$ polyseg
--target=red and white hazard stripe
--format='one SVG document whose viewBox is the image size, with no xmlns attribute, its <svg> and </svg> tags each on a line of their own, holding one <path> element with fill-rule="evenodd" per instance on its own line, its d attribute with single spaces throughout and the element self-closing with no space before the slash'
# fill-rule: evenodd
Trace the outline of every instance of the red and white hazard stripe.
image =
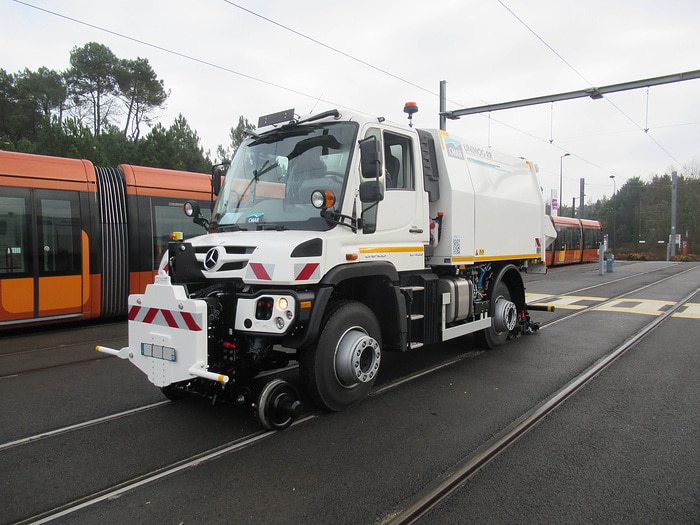
<svg viewBox="0 0 700 525">
<path fill-rule="evenodd" d="M 144 307 L 133 305 L 128 312 L 128 317 L 129 321 L 134 321 L 193 331 L 201 331 L 201 315 L 194 314 L 186 312 L 155 308 Z"/>
<path fill-rule="evenodd" d="M 250 262 L 248 265 L 248 270 L 246 278 L 250 279 L 254 278 L 260 280 L 272 280 L 272 276 L 274 272 L 275 264 L 270 264 L 256 263 Z"/>
<path fill-rule="evenodd" d="M 318 279 L 320 276 L 320 267 L 319 263 L 308 263 L 303 265 L 299 264 L 294 266 L 296 276 L 295 279 L 297 281 L 302 281 L 314 279 Z"/>
</svg>

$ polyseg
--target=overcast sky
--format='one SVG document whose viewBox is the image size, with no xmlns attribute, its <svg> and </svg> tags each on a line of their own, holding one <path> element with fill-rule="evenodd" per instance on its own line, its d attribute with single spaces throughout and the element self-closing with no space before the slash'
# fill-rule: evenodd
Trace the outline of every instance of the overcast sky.
<svg viewBox="0 0 700 525">
<path fill-rule="evenodd" d="M 300 115 L 336 107 L 351 109 L 405 123 L 404 101 L 417 101 L 420 111 L 413 119 L 417 127 L 438 128 L 438 82 L 447 80 L 448 109 L 478 106 L 662 76 L 700 69 L 700 0 L 461 0 L 423 1 L 243 0 L 151 0 L 98 2 L 94 0 L 26 1 L 0 0 L 2 31 L 0 67 L 11 73 L 43 66 L 60 71 L 68 69 L 70 50 L 95 40 L 109 47 L 119 58 L 147 58 L 171 95 L 160 120 L 167 128 L 181 112 L 214 156 L 217 145 L 229 143 L 229 131 L 241 114 L 255 124 L 260 115 L 294 107 Z M 546 195 L 559 185 L 560 164 L 563 168 L 563 202 L 579 196 L 579 178 L 586 179 L 586 201 L 608 196 L 633 176 L 649 177 L 691 164 L 700 165 L 700 79 L 609 95 L 601 100 L 582 99 L 465 117 L 447 123 L 448 133 L 536 162 L 540 169 L 540 181 Z"/>
</svg>

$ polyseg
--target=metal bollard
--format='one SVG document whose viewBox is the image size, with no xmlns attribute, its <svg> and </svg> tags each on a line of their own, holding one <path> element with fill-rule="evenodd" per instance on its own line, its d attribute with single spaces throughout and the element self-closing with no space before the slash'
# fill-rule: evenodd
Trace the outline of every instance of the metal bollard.
<svg viewBox="0 0 700 525">
<path fill-rule="evenodd" d="M 607 257 L 607 270 L 608 274 L 613 272 L 614 264 L 614 254 L 608 252 Z"/>
</svg>

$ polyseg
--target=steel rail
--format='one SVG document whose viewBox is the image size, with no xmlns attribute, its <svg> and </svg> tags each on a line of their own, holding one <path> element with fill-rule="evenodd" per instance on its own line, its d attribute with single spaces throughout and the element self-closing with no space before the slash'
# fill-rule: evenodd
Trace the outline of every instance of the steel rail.
<svg viewBox="0 0 700 525">
<path fill-rule="evenodd" d="M 48 431 L 9 442 L 0 445 L 0 451 L 14 447 L 24 445 L 66 433 L 79 430 L 125 417 L 173 403 L 171 401 L 165 400 L 159 402 L 101 417 Z M 455 364 L 469 358 L 475 357 L 481 354 L 484 350 L 472 350 L 422 370 L 397 379 L 373 390 L 368 397 L 375 397 L 404 384 L 433 373 L 441 369 Z M 654 285 L 661 283 L 666 280 L 694 269 L 694 267 L 680 273 L 662 279 L 609 299 L 604 302 L 587 306 L 582 309 L 565 315 L 551 321 L 542 322 L 541 329 L 572 318 L 616 300 Z M 298 364 L 290 364 L 289 366 L 279 370 L 264 372 L 261 377 L 297 368 Z M 55 366 L 67 366 L 85 362 L 81 361 Z M 644 275 L 651 272 L 644 272 L 633 276 Z M 315 412 L 308 415 L 318 415 Z M 574 292 L 567 292 L 564 296 Z"/>
<path fill-rule="evenodd" d="M 276 431 L 261 431 L 259 432 L 209 450 L 174 463 L 89 495 L 82 497 L 50 510 L 36 515 L 18 522 L 17 525 L 24 524 L 43 524 L 66 516 L 74 512 L 105 500 L 115 498 L 129 491 L 157 480 L 231 452 L 235 452 L 271 436 Z"/>
<path fill-rule="evenodd" d="M 406 525 L 415 523 L 458 490 L 480 470 L 500 455 L 554 410 L 577 392 L 591 380 L 598 375 L 650 333 L 658 327 L 693 297 L 700 292 L 700 288 L 697 288 L 649 323 L 635 334 L 564 386 L 557 392 L 522 416 L 457 466 L 447 477 L 419 496 L 413 503 L 383 522 L 383 525 Z"/>
<path fill-rule="evenodd" d="M 608 304 L 615 302 L 622 298 L 662 283 L 668 280 L 682 275 L 694 270 L 698 267 L 694 266 L 677 274 L 670 275 L 658 280 L 639 287 L 632 290 L 607 299 L 599 303 L 587 306 L 579 310 L 562 316 L 552 320 L 541 323 L 540 330 L 546 328 L 563 321 L 571 319 L 591 310 L 603 307 Z M 610 280 L 608 282 L 571 292 L 561 294 L 562 297 L 568 295 L 593 288 L 599 286 L 604 286 L 610 284 Z M 646 272 L 642 274 L 634 274 L 637 276 L 652 272 Z M 540 304 L 536 300 L 531 304 Z M 630 277 L 626 277 L 618 280 L 623 280 Z"/>
<path fill-rule="evenodd" d="M 105 416 L 48 431 L 5 443 L 0 444 L 0 451 L 19 446 L 24 445 L 59 435 L 82 429 L 136 414 L 172 403 L 173 401 L 165 400 L 106 416 Z"/>
<path fill-rule="evenodd" d="M 438 486 L 449 485 L 449 492 L 438 498 L 431 496 L 432 508 L 445 499 L 465 481 L 493 459 L 550 412 L 647 334 L 676 311 L 697 292 L 698 288 L 660 316 L 613 352 L 615 356 L 611 359 L 611 354 L 569 383 L 557 394 L 522 416 L 492 440 L 485 444 L 456 471 L 450 478 L 467 469 L 472 469 L 472 473 L 461 480 L 450 483 L 448 478 Z M 74 512 L 119 495 L 177 472 L 242 449 L 273 435 L 277 431 L 261 431 L 213 448 L 92 494 L 78 498 L 65 504 L 23 520 L 17 523 L 46 523 L 68 515 Z M 171 403 L 171 401 L 164 401 L 47 432 L 0 445 L 1 450 L 21 445 L 106 422 Z M 397 387 L 482 353 L 482 351 L 472 351 L 396 380 L 374 390 L 369 397 L 381 395 Z M 566 320 L 611 301 L 657 284 L 695 268 L 684 271 L 646 285 L 599 304 L 593 305 L 557 319 L 550 324 Z M 404 518 L 409 510 L 418 505 L 419 501 L 384 523 L 390 525 L 415 522 L 421 516 L 417 516 L 411 521 L 394 521 Z M 302 424 L 319 416 L 319 411 L 309 413 L 293 423 L 292 427 Z M 422 516 L 431 509 L 423 506 Z M 591 371 L 595 367 L 601 367 L 597 372 Z M 593 374 L 584 379 L 585 374 Z M 512 433 L 510 440 L 505 439 Z M 293 365 L 283 370 L 292 369 Z M 635 275 L 643 275 L 650 272 Z"/>
</svg>

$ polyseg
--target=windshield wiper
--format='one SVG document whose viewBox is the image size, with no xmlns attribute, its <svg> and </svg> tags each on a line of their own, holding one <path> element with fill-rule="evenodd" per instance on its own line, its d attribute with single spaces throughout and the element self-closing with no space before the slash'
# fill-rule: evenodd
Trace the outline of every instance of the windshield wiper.
<svg viewBox="0 0 700 525">
<path fill-rule="evenodd" d="M 287 229 L 282 225 L 271 223 L 259 223 L 256 228 L 258 231 L 267 230 L 283 231 Z"/>
<path fill-rule="evenodd" d="M 236 231 L 248 231 L 247 228 L 242 227 L 237 224 L 231 224 L 227 225 L 224 225 L 218 226 L 217 230 L 221 232 Z"/>
</svg>

